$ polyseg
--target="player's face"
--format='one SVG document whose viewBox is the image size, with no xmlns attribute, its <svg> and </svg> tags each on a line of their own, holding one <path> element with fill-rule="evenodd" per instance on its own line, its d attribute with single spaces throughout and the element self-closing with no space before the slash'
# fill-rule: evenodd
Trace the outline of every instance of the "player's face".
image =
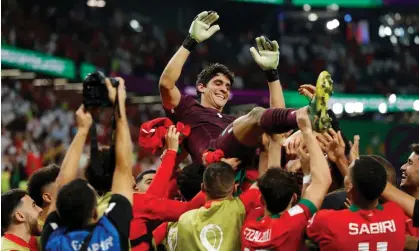
<svg viewBox="0 0 419 251">
<path fill-rule="evenodd" d="M 406 163 L 400 168 L 402 176 L 401 185 L 403 187 L 415 187 L 419 186 L 419 155 L 418 155 L 413 152 L 409 157 Z"/>
<path fill-rule="evenodd" d="M 198 91 L 202 92 L 202 94 L 206 102 L 210 105 L 217 109 L 220 109 L 224 107 L 228 100 L 230 96 L 231 86 L 231 84 L 228 78 L 223 74 L 219 73 L 219 74 L 211 79 L 206 86 L 200 86 Z"/>
<path fill-rule="evenodd" d="M 153 179 L 154 179 L 155 173 L 151 173 L 144 175 L 141 181 L 137 183 L 136 187 L 136 191 L 141 193 L 145 193 L 148 189 Z"/>
<path fill-rule="evenodd" d="M 39 236 L 41 232 L 41 231 L 40 227 L 38 223 L 38 219 L 42 210 L 41 208 L 36 205 L 34 201 L 30 196 L 26 195 L 21 200 L 22 204 L 17 208 L 15 215 L 16 219 L 20 222 L 24 223 L 29 231 L 30 231 L 31 235 Z"/>
</svg>

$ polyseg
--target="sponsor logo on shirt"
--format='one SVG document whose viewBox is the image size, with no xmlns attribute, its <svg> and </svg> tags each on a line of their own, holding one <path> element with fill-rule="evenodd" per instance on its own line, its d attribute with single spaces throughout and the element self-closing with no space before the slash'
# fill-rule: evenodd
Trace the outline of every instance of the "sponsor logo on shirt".
<svg viewBox="0 0 419 251">
<path fill-rule="evenodd" d="M 267 242 L 271 240 L 271 234 L 272 230 L 270 229 L 267 230 L 263 232 L 261 232 L 257 230 L 251 229 L 246 227 L 244 231 L 244 235 L 245 239 L 251 242 L 262 243 Z"/>
<path fill-rule="evenodd" d="M 112 247 L 114 246 L 112 236 L 109 236 L 108 238 L 104 240 L 99 243 L 93 243 L 89 244 L 88 251 L 108 250 Z M 80 242 L 76 240 L 73 240 L 71 243 L 73 250 L 80 250 L 80 249 L 82 246 L 83 242 Z"/>
<path fill-rule="evenodd" d="M 383 222 L 356 224 L 358 223 L 349 223 L 349 234 L 352 235 L 374 234 L 387 233 L 392 233 L 396 232 L 396 228 L 394 220 L 390 220 L 386 221 L 381 221 Z"/>
<path fill-rule="evenodd" d="M 204 226 L 200 233 L 200 239 L 201 243 L 207 251 L 219 251 L 221 247 L 223 240 L 223 232 L 220 226 L 215 224 L 209 224 L 205 226 Z M 208 238 L 209 236 L 210 240 Z"/>
<path fill-rule="evenodd" d="M 177 247 L 178 235 L 178 229 L 177 227 L 173 227 L 169 229 L 168 234 L 168 246 L 170 251 L 175 251 L 176 247 Z"/>
</svg>

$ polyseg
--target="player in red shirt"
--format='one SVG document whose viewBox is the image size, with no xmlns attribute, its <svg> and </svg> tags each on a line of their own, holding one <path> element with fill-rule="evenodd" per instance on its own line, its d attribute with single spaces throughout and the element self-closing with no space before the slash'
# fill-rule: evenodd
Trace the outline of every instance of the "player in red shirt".
<svg viewBox="0 0 419 251">
<path fill-rule="evenodd" d="M 308 237 L 318 244 L 321 250 L 367 250 L 378 251 L 387 250 L 396 251 L 404 249 L 405 237 L 405 216 L 402 208 L 394 202 L 380 204 L 378 199 L 386 187 L 387 175 L 384 167 L 374 159 L 368 156 L 363 156 L 350 164 L 347 176 L 345 178 L 345 187 L 348 193 L 348 197 L 353 203 L 349 209 L 337 211 L 329 210 L 321 210 L 313 216 L 307 228 L 307 233 Z"/>
<path fill-rule="evenodd" d="M 176 158 L 179 145 L 179 134 L 173 125 L 168 130 L 166 137 L 166 150 L 160 166 L 152 181 L 149 185 L 145 184 L 141 185 L 137 184 L 136 188 L 141 190 L 134 193 L 133 202 L 133 219 L 131 222 L 130 234 L 131 246 L 131 250 L 136 251 L 153 250 L 154 244 L 152 232 L 158 225 L 162 221 L 177 221 L 180 216 L 185 212 L 191 209 L 197 208 L 201 206 L 205 203 L 205 195 L 201 193 L 197 195 L 189 202 L 184 202 L 167 199 L 167 192 L 169 188 L 169 181 L 173 175 L 176 164 Z"/>
<path fill-rule="evenodd" d="M 307 147 L 310 161 L 302 161 L 304 174 L 306 175 L 304 179 L 304 187 L 308 187 L 303 192 L 302 198 L 297 205 L 296 201 L 299 190 L 299 186 L 293 175 L 280 168 L 270 168 L 258 181 L 258 186 L 261 193 L 264 206 L 251 211 L 246 218 L 241 231 L 242 251 L 267 250 L 300 250 L 302 243 L 303 235 L 308 221 L 321 205 L 331 183 L 331 177 L 327 161 L 322 152 L 312 131 L 311 124 L 306 112 L 300 109 L 297 113 L 297 120 L 305 143 Z M 307 155 L 304 151 L 302 156 L 307 160 Z"/>
<path fill-rule="evenodd" d="M 223 109 L 231 95 L 231 90 L 234 80 L 234 75 L 226 66 L 217 63 L 209 65 L 198 75 L 196 86 L 200 102 L 189 96 L 182 96 L 176 85 L 181 73 L 183 66 L 196 45 L 212 36 L 220 27 L 214 24 L 219 17 L 217 13 L 212 11 L 204 11 L 195 18 L 189 30 L 189 35 L 176 53 L 171 59 L 161 75 L 159 85 L 162 102 L 168 116 L 175 122 L 183 122 L 191 127 L 191 132 L 186 141 L 185 148 L 190 154 L 194 162 L 202 163 L 202 153 L 208 149 L 222 149 L 226 158 L 236 157 L 241 159 L 258 146 L 263 132 L 272 133 L 282 133 L 298 127 L 294 109 L 285 109 L 284 102 L 277 69 L 279 62 L 279 47 L 276 41 L 270 41 L 263 36 L 256 39 L 258 50 L 251 48 L 250 52 L 259 66 L 263 69 L 266 74 L 271 95 L 271 103 L 274 95 L 279 108 L 272 108 L 268 109 L 256 107 L 246 115 L 237 118 L 222 113 Z M 332 91 L 332 82 L 330 74 L 324 71 L 319 75 L 315 97 L 311 103 L 310 110 L 310 118 L 313 124 L 313 128 L 318 131 L 323 131 L 330 127 L 330 119 L 327 114 L 327 103 Z"/>
</svg>

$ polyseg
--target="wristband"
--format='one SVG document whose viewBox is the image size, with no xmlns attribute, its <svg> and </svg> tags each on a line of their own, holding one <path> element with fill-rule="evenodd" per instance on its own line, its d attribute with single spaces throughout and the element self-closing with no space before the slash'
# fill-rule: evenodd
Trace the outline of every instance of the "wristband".
<svg viewBox="0 0 419 251">
<path fill-rule="evenodd" d="M 309 175 L 305 175 L 303 178 L 303 184 L 307 184 L 311 182 L 311 174 Z"/>
<path fill-rule="evenodd" d="M 271 69 L 273 70 L 268 70 L 264 71 L 267 79 L 269 83 L 270 82 L 275 82 L 273 81 L 279 80 L 279 75 L 277 69 Z"/>
<path fill-rule="evenodd" d="M 184 41 L 182 45 L 184 48 L 191 52 L 191 50 L 192 52 L 198 43 L 194 38 L 192 38 L 190 34 L 189 34 Z"/>
</svg>

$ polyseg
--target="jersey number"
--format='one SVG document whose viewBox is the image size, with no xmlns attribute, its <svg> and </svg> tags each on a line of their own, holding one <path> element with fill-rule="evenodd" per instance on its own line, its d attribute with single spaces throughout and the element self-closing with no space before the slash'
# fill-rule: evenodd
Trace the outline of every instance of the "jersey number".
<svg viewBox="0 0 419 251">
<path fill-rule="evenodd" d="M 387 251 L 388 249 L 388 242 L 378 242 L 376 248 L 377 251 Z M 369 251 L 370 245 L 368 242 L 363 242 L 358 244 L 358 251 Z"/>
</svg>

